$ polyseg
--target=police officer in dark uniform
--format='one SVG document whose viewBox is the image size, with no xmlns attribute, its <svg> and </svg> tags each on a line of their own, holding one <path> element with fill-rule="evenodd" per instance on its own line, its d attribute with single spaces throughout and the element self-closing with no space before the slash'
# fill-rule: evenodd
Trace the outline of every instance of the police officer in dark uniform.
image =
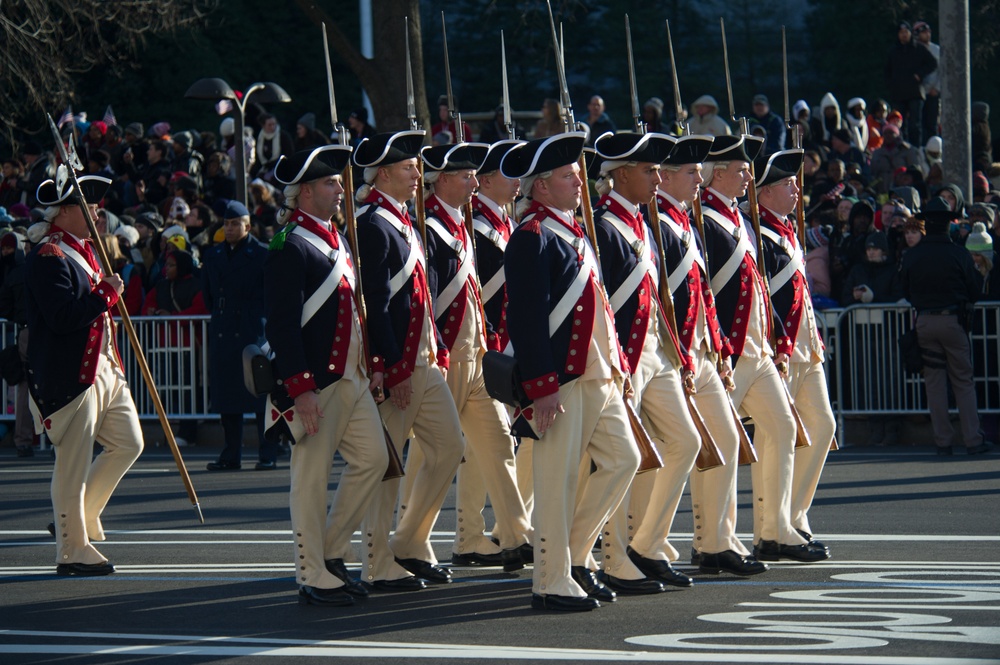
<svg viewBox="0 0 1000 665">
<path fill-rule="evenodd" d="M 259 459 L 256 470 L 268 470 L 276 468 L 277 443 L 267 441 L 264 436 L 264 397 L 256 398 L 245 389 L 242 381 L 241 352 L 246 345 L 262 345 L 264 341 L 265 305 L 264 298 L 264 265 L 268 249 L 249 233 L 250 225 L 249 210 L 239 201 L 230 201 L 226 208 L 223 223 L 224 241 L 207 249 L 203 254 L 202 294 L 211 316 L 209 331 L 209 383 L 212 409 L 220 414 L 226 444 L 217 461 L 208 463 L 207 467 L 211 472 L 241 469 L 241 453 L 245 413 L 255 413 L 259 439 Z"/>
<path fill-rule="evenodd" d="M 923 360 L 926 390 L 937 453 L 950 456 L 954 431 L 948 416 L 948 388 L 949 382 L 959 411 L 962 439 L 968 454 L 986 453 L 991 447 L 985 440 L 978 415 L 968 334 L 967 315 L 979 292 L 979 277 L 969 252 L 951 241 L 948 228 L 955 215 L 945 200 L 937 196 L 916 216 L 925 221 L 927 235 L 920 243 L 905 253 L 900 270 L 903 293 L 917 311 L 916 329 Z"/>
</svg>

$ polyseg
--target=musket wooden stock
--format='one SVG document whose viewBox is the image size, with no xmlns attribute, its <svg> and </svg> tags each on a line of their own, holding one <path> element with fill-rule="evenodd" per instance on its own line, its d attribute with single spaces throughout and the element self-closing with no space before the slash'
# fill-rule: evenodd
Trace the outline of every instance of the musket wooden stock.
<svg viewBox="0 0 1000 665">
<path fill-rule="evenodd" d="M 739 436 L 739 443 L 738 464 L 743 465 L 757 463 L 758 457 L 754 445 L 752 443 L 739 415 L 730 400 L 730 408 L 732 417 Z"/>
<path fill-rule="evenodd" d="M 367 326 L 366 307 L 363 296 L 359 249 L 353 198 L 353 171 L 349 161 L 343 175 L 346 192 L 345 203 L 346 228 L 348 241 L 353 256 L 356 285 L 354 292 L 355 304 L 358 314 L 362 336 L 362 354 L 366 362 L 371 358 L 370 351 L 370 343 Z M 382 428 L 388 455 L 388 465 L 382 481 L 404 476 L 402 462 L 385 425 L 380 416 L 379 420 Z"/>
<path fill-rule="evenodd" d="M 694 465 L 699 471 L 703 471 L 725 465 L 725 460 L 721 452 L 711 435 L 703 418 L 696 408 L 693 395 L 686 394 L 686 401 L 692 419 L 701 438 L 701 446 Z"/>
</svg>

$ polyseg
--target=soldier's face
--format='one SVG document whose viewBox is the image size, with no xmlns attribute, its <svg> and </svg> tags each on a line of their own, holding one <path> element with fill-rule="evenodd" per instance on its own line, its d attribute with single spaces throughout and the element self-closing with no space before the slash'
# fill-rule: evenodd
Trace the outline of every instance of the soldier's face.
<svg viewBox="0 0 1000 665">
<path fill-rule="evenodd" d="M 745 195 L 751 179 L 749 162 L 733 161 L 725 169 L 716 169 L 712 184 L 720 193 L 732 199 L 736 199 Z"/>
<path fill-rule="evenodd" d="M 502 206 L 514 201 L 518 194 L 520 189 L 520 180 L 508 178 L 497 172 L 481 177 L 481 191 L 495 202 Z"/>
<path fill-rule="evenodd" d="M 471 202 L 472 196 L 479 184 L 473 169 L 443 173 L 438 182 L 446 185 L 455 202 L 461 203 L 463 205 Z"/>
<path fill-rule="evenodd" d="M 770 185 L 766 188 L 767 192 L 766 198 L 768 207 L 780 214 L 786 215 L 792 212 L 795 208 L 799 192 L 797 181 L 796 177 L 788 177 Z"/>
<path fill-rule="evenodd" d="M 691 202 L 698 194 L 699 186 L 703 181 L 701 164 L 688 164 L 680 166 L 679 170 L 673 171 L 664 169 L 660 172 L 663 179 L 662 189 L 675 199 L 682 202 Z"/>
<path fill-rule="evenodd" d="M 634 204 L 638 204 L 650 201 L 655 194 L 657 187 L 661 181 L 659 164 L 641 162 L 633 166 L 626 166 L 619 169 L 615 179 L 615 187 L 622 196 Z"/>
<path fill-rule="evenodd" d="M 540 202 L 562 211 L 574 211 L 581 203 L 581 187 L 583 183 L 580 177 L 578 163 L 569 164 L 555 169 L 549 178 L 537 181 L 534 187 L 542 196 L 538 197 Z"/>
<path fill-rule="evenodd" d="M 380 186 L 385 192 L 398 201 L 402 202 L 412 199 L 416 194 L 419 182 L 420 176 L 416 158 L 411 158 L 380 168 L 380 173 L 384 176 Z"/>
<path fill-rule="evenodd" d="M 324 177 L 306 184 L 304 188 L 309 190 L 311 207 L 324 219 L 328 219 L 339 212 L 344 191 L 340 175 Z"/>
</svg>

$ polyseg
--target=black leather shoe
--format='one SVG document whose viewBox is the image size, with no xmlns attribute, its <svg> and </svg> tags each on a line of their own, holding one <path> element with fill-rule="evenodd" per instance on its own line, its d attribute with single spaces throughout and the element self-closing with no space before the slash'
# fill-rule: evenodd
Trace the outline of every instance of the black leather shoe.
<svg viewBox="0 0 1000 665">
<path fill-rule="evenodd" d="M 55 536 L 55 524 L 51 521 L 47 526 L 47 531 L 51 534 L 49 535 Z"/>
<path fill-rule="evenodd" d="M 533 564 L 534 560 L 533 556 L 534 552 L 533 547 L 530 543 L 525 543 L 517 548 L 509 550 L 503 550 L 501 553 L 503 567 L 505 572 L 514 572 L 522 569 L 529 564 Z"/>
<path fill-rule="evenodd" d="M 989 452 L 994 447 L 991 443 L 983 441 L 983 443 L 977 446 L 967 449 L 967 455 L 974 455 L 983 454 Z"/>
<path fill-rule="evenodd" d="M 101 576 L 108 575 L 115 572 L 114 566 L 108 562 L 94 564 L 72 563 L 57 565 L 56 574 L 60 576 Z"/>
<path fill-rule="evenodd" d="M 409 592 L 422 590 L 426 588 L 425 582 L 417 577 L 410 576 L 394 580 L 376 580 L 371 583 L 372 588 L 377 591 L 388 592 Z"/>
<path fill-rule="evenodd" d="M 220 461 L 207 463 L 206 469 L 210 471 L 237 471 L 241 469 L 241 464 L 239 463 Z"/>
<path fill-rule="evenodd" d="M 754 557 L 762 561 L 777 561 L 781 559 L 789 559 L 802 562 L 815 562 L 831 558 L 829 552 L 819 547 L 813 547 L 809 544 L 791 545 L 780 544 L 775 541 L 763 540 L 754 547 Z"/>
<path fill-rule="evenodd" d="M 741 576 L 747 576 L 759 574 L 767 571 L 768 567 L 763 563 L 757 560 L 752 556 L 744 556 L 730 550 L 712 554 L 702 553 L 698 571 L 708 574 L 717 574 L 725 572 Z"/>
<path fill-rule="evenodd" d="M 630 561 L 647 577 L 672 586 L 683 587 L 690 587 L 694 584 L 692 578 L 673 569 L 669 561 L 652 559 L 641 556 L 629 546 L 627 552 Z"/>
<path fill-rule="evenodd" d="M 274 470 L 278 469 L 276 461 L 259 461 L 255 466 L 255 470 L 261 471 L 262 470 Z"/>
<path fill-rule="evenodd" d="M 344 591 L 353 596 L 361 598 L 369 596 L 367 588 L 359 581 L 351 577 L 347 570 L 343 560 L 339 559 L 325 560 L 325 566 L 328 571 L 339 579 L 344 582 Z"/>
<path fill-rule="evenodd" d="M 952 456 L 953 452 L 951 447 L 936 447 L 936 456 Z"/>
<path fill-rule="evenodd" d="M 496 567 L 503 565 L 503 558 L 501 552 L 490 554 L 485 554 L 473 552 L 467 553 L 453 553 L 451 559 L 452 565 L 488 567 Z"/>
<path fill-rule="evenodd" d="M 29 446 L 23 447 L 18 447 L 16 452 L 18 458 L 27 458 L 34 457 L 34 451 L 33 447 Z"/>
<path fill-rule="evenodd" d="M 615 602 L 616 596 L 614 592 L 599 581 L 595 573 L 584 566 L 571 566 L 571 576 L 589 597 L 599 601 L 610 602 Z"/>
<path fill-rule="evenodd" d="M 308 586 L 301 586 L 299 590 L 299 603 L 307 605 L 343 607 L 353 605 L 354 601 L 351 595 L 348 594 L 344 588 L 326 589 Z"/>
<path fill-rule="evenodd" d="M 600 580 L 609 588 L 618 593 L 626 595 L 647 595 L 661 593 L 666 591 L 665 587 L 660 581 L 646 577 L 635 580 L 631 580 L 614 577 L 602 571 L 600 574 Z"/>
<path fill-rule="evenodd" d="M 691 549 L 691 558 L 690 560 L 691 564 L 696 566 L 700 564 L 701 560 L 701 553 L 696 550 L 693 546 Z"/>
<path fill-rule="evenodd" d="M 825 550 L 829 555 L 829 547 L 822 542 L 814 539 L 813 535 L 800 529 L 796 529 L 796 532 L 805 539 L 810 547 Z"/>
<path fill-rule="evenodd" d="M 582 598 L 556 595 L 546 595 L 532 594 L 531 608 L 538 610 L 546 610 L 576 612 L 590 611 L 600 607 L 600 603 L 596 599 L 589 597 Z"/>
<path fill-rule="evenodd" d="M 412 574 L 429 582 L 437 584 L 445 584 L 452 582 L 452 575 L 450 571 L 440 566 L 416 558 L 404 559 L 396 558 L 395 562 Z"/>
</svg>

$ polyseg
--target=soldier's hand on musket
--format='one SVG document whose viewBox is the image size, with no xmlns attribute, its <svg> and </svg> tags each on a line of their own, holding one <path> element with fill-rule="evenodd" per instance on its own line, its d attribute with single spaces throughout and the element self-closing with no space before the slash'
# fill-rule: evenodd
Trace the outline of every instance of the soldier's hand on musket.
<svg viewBox="0 0 1000 665">
<path fill-rule="evenodd" d="M 732 392 L 735 388 L 735 384 L 732 377 L 733 372 L 731 367 L 728 362 L 724 362 L 719 368 L 718 372 L 724 387 L 727 392 Z"/>
<path fill-rule="evenodd" d="M 410 404 L 412 393 L 412 386 L 411 379 L 409 377 L 391 388 L 389 398 L 392 404 L 401 410 L 405 410 Z"/>
<path fill-rule="evenodd" d="M 118 274 L 112 274 L 103 278 L 102 281 L 109 285 L 112 288 L 120 295 L 124 292 L 124 282 Z"/>
<path fill-rule="evenodd" d="M 565 410 L 559 401 L 558 392 L 541 398 L 534 401 L 533 406 L 535 414 L 535 429 L 541 434 L 548 430 L 554 423 L 557 413 L 565 413 Z"/>
<path fill-rule="evenodd" d="M 635 391 L 629 378 L 625 377 L 623 385 L 623 395 L 627 398 L 631 398 L 635 395 Z"/>
<path fill-rule="evenodd" d="M 379 404 L 385 401 L 385 395 L 383 389 L 384 373 L 380 372 L 373 372 L 370 378 L 369 387 L 369 391 L 372 393 L 376 403 Z"/>
<path fill-rule="evenodd" d="M 295 409 L 298 415 L 302 420 L 307 435 L 315 435 L 318 431 L 318 423 L 319 419 L 324 417 L 322 411 L 319 407 L 318 400 L 316 393 L 312 391 L 308 391 L 296 397 L 294 401 Z"/>
<path fill-rule="evenodd" d="M 690 395 L 694 395 L 697 391 L 695 383 L 695 375 L 693 371 L 689 370 L 685 370 L 682 375 L 682 381 L 686 394 Z"/>
<path fill-rule="evenodd" d="M 782 377 L 787 379 L 789 366 L 789 356 L 785 353 L 777 353 L 774 359 L 775 364 L 779 373 Z"/>
<path fill-rule="evenodd" d="M 448 368 L 445 367 L 439 364 L 439 368 L 441 372 L 443 377 L 447 380 Z"/>
</svg>

